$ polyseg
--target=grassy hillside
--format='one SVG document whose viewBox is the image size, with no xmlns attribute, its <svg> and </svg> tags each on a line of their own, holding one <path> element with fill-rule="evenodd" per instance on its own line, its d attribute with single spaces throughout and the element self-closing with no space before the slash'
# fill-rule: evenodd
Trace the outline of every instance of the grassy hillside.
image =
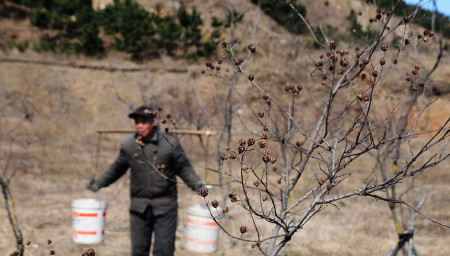
<svg viewBox="0 0 450 256">
<path fill-rule="evenodd" d="M 74 10 L 67 10 L 68 16 L 59 21 L 60 9 L 38 7 L 38 13 L 52 16 L 46 26 L 37 26 L 33 19 L 34 1 L 15 3 L 4 1 L 0 5 L 0 11 L 4 16 L 0 20 L 0 39 L 3 49 L 0 53 L 0 144 L 2 159 L 6 157 L 11 140 L 17 153 L 30 141 L 28 157 L 12 187 L 16 199 L 19 218 L 26 236 L 44 243 L 48 237 L 53 240 L 55 250 L 62 255 L 80 255 L 85 247 L 70 242 L 71 228 L 70 202 L 76 198 L 94 196 L 83 188 L 88 179 L 106 169 L 116 155 L 122 135 L 106 135 L 102 139 L 96 171 L 97 130 L 134 128 L 132 122 L 126 117 L 130 110 L 144 103 L 164 107 L 163 116 L 171 112 L 175 123 L 161 124 L 163 128 L 222 130 L 224 108 L 235 65 L 228 52 L 213 43 L 213 37 L 235 45 L 233 50 L 238 58 L 247 58 L 249 43 L 257 49 L 248 62 L 246 72 L 255 75 L 255 81 L 278 101 L 287 106 L 291 98 L 284 90 L 285 86 L 302 84 L 302 94 L 295 103 L 299 110 L 294 117 L 307 125 L 319 117 L 323 98 L 329 94 L 328 88 L 321 85 L 322 78 L 314 74 L 314 63 L 328 51 L 317 46 L 306 28 L 291 17 L 277 20 L 258 8 L 252 0 L 202 1 L 198 0 L 164 1 L 137 0 L 127 4 L 123 1 L 100 12 L 86 5 L 87 13 L 97 12 L 99 19 L 91 19 Z M 290 255 L 384 255 L 398 240 L 388 207 L 381 201 L 352 198 L 338 209 L 330 207 L 310 223 L 284 251 Z M 354 59 L 356 47 L 364 47 L 366 41 L 352 34 L 353 28 L 365 33 L 375 29 L 377 24 L 368 21 L 377 14 L 374 5 L 358 0 L 303 0 L 296 3 L 305 7 L 305 17 L 318 37 L 322 26 L 329 40 L 336 40 L 339 48 L 350 52 L 349 57 Z M 107 220 L 106 243 L 93 247 L 102 255 L 129 255 L 128 206 L 128 185 L 117 195 L 122 180 L 102 192 L 99 196 L 110 200 Z M 411 48 L 385 80 L 376 101 L 380 116 L 388 116 L 395 101 L 404 97 L 405 78 L 420 60 L 428 70 L 434 65 L 438 45 L 435 37 L 416 53 Z M 418 123 L 418 130 L 434 130 L 450 115 L 448 81 L 450 74 L 450 58 L 447 50 L 442 57 L 441 64 L 431 78 L 432 82 L 423 97 L 437 101 L 424 114 L 425 122 Z M 232 121 L 232 147 L 238 139 L 253 136 L 247 129 L 257 128 L 258 120 L 249 109 L 258 110 L 266 106 L 261 93 L 250 86 L 248 80 L 242 76 L 237 78 L 230 101 L 244 112 Z M 417 180 L 419 185 L 432 192 L 423 210 L 432 217 L 445 222 L 450 216 L 448 211 L 449 193 L 447 185 L 450 181 L 448 162 Z M 448 255 L 449 230 L 417 217 L 416 245 L 423 255 Z M 212 137 L 208 145 L 211 150 L 204 151 L 198 137 L 181 136 L 181 140 L 192 162 L 216 168 L 217 137 Z M 177 255 L 192 255 L 184 249 L 187 207 L 192 203 L 203 203 L 186 186 L 180 185 L 180 221 L 177 244 Z M 373 158 L 365 158 L 347 171 L 354 173 L 349 184 L 332 193 L 340 193 L 366 184 L 367 178 L 362 169 L 371 170 L 375 164 Z M 0 208 L 0 252 L 13 251 L 14 245 L 5 211 Z M 222 233 L 218 255 L 255 254 L 249 244 L 239 244 L 231 249 L 228 238 Z M 396 53 L 395 45 L 402 41 L 403 33 L 423 33 L 424 28 L 416 24 L 408 24 L 407 30 L 391 34 L 385 42 L 390 45 L 390 57 Z M 219 58 L 222 62 L 219 72 L 202 74 L 207 60 L 216 63 Z M 308 171 L 306 178 L 294 195 L 299 195 L 309 188 L 314 172 Z M 359 92 L 370 88 L 370 82 L 358 78 L 352 87 Z M 203 179 L 214 183 L 217 177 L 194 164 Z M 127 16 L 122 16 L 127 8 L 138 16 L 129 23 Z M 77 14 L 89 20 L 90 28 L 78 23 Z M 346 95 L 338 95 L 338 103 L 346 102 Z M 219 190 L 211 190 L 212 196 L 218 196 Z M 380 59 L 384 56 L 376 52 L 374 59 Z M 58 29 L 58 22 L 62 22 L 64 29 Z M 278 178 L 274 175 L 270 177 L 275 183 Z M 296 28 L 303 33 L 291 33 Z M 177 39 L 169 38 L 175 32 Z M 380 215 L 384 221 L 375 221 Z M 232 17 L 240 20 L 232 23 Z"/>
</svg>

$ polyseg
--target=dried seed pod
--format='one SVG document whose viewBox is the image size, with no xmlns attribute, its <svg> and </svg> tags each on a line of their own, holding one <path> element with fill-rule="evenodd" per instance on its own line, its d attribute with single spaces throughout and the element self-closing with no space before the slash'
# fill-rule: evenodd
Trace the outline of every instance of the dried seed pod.
<svg viewBox="0 0 450 256">
<path fill-rule="evenodd" d="M 393 61 L 393 64 L 397 64 L 398 62 L 397 58 L 396 60 L 395 58 Z"/>
<path fill-rule="evenodd" d="M 266 125 L 264 125 L 263 130 L 264 131 L 268 131 L 269 127 Z"/>
<path fill-rule="evenodd" d="M 431 31 L 430 30 L 429 35 L 430 38 L 434 36 L 434 32 Z"/>
<path fill-rule="evenodd" d="M 211 204 L 213 208 L 217 208 L 219 205 L 218 201 L 217 200 L 213 200 L 211 203 Z"/>
<path fill-rule="evenodd" d="M 429 41 L 429 38 L 428 37 L 424 37 L 423 40 L 425 43 Z"/>
<path fill-rule="evenodd" d="M 411 88 L 415 91 L 417 91 L 419 89 L 415 86 L 414 86 Z"/>
<path fill-rule="evenodd" d="M 199 192 L 197 193 L 201 196 L 204 197 L 204 198 L 208 196 L 208 190 L 205 188 L 201 188 Z"/>
<path fill-rule="evenodd" d="M 429 30 L 424 30 L 423 35 L 425 36 L 429 35 Z"/>
<path fill-rule="evenodd" d="M 17 244 L 22 244 L 22 240 L 17 240 Z"/>
<path fill-rule="evenodd" d="M 271 105 L 271 101 L 269 100 L 267 100 L 266 103 L 269 107 Z"/>
<path fill-rule="evenodd" d="M 281 184 L 282 180 L 282 178 L 280 178 L 277 183 L 280 184 Z"/>
<path fill-rule="evenodd" d="M 255 187 L 258 187 L 259 185 L 259 181 L 254 181 L 254 183 L 253 183 Z"/>
<path fill-rule="evenodd" d="M 163 109 L 160 105 L 158 108 L 158 112 L 159 110 L 160 112 L 164 110 Z"/>
<path fill-rule="evenodd" d="M 357 95 L 357 99 L 360 101 L 363 101 L 364 99 L 364 95 L 361 93 Z"/>
<path fill-rule="evenodd" d="M 323 179 L 319 179 L 318 182 L 319 185 L 323 185 L 324 184 L 324 180 Z"/>
<path fill-rule="evenodd" d="M 253 250 L 255 248 L 255 244 L 252 244 L 251 247 Z"/>
<path fill-rule="evenodd" d="M 49 246 L 52 242 L 52 240 L 48 239 L 47 242 L 47 243 Z"/>
<path fill-rule="evenodd" d="M 244 139 L 240 139 L 239 141 L 239 145 L 241 146 L 245 146 L 246 142 Z"/>
<path fill-rule="evenodd" d="M 327 79 L 327 77 L 325 73 L 323 76 L 322 74 L 322 79 L 325 80 Z"/>
<path fill-rule="evenodd" d="M 404 16 L 403 20 L 406 24 L 407 23 L 410 21 L 410 17 L 408 16 Z"/>
<path fill-rule="evenodd" d="M 160 122 L 162 122 L 162 124 L 166 124 L 167 120 L 166 122 L 166 119 L 164 119 Z"/>
<path fill-rule="evenodd" d="M 323 66 L 323 62 L 321 59 L 319 62 L 318 60 L 315 64 L 316 67 L 322 67 Z"/>
<path fill-rule="evenodd" d="M 232 151 L 231 153 L 230 151 L 229 158 L 232 159 L 236 159 L 237 155 L 236 156 L 236 152 Z"/>
<path fill-rule="evenodd" d="M 270 158 L 271 157 L 267 154 L 263 154 L 262 157 L 263 162 L 265 163 L 269 162 Z"/>
<path fill-rule="evenodd" d="M 251 53 L 255 53 L 256 49 L 256 47 L 252 44 L 251 43 L 248 47 L 248 49 L 249 49 Z"/>
<path fill-rule="evenodd" d="M 330 182 L 327 186 L 327 189 L 330 190 L 334 187 L 333 186 Z"/>
<path fill-rule="evenodd" d="M 254 75 L 250 74 L 248 77 L 249 80 L 252 81 L 254 80 Z"/>
<path fill-rule="evenodd" d="M 237 200 L 237 196 L 236 192 L 233 192 L 228 195 L 231 201 L 232 202 L 236 202 Z"/>
<path fill-rule="evenodd" d="M 134 159 L 139 159 L 139 158 L 138 154 L 135 154 L 133 155 Z"/>
<path fill-rule="evenodd" d="M 378 72 L 376 71 L 374 71 L 371 73 L 373 77 L 377 77 L 378 76 Z"/>
<path fill-rule="evenodd" d="M 261 138 L 262 139 L 268 139 L 269 137 L 268 133 L 264 132 L 263 131 Z"/>
<path fill-rule="evenodd" d="M 412 74 L 415 75 L 417 75 L 417 71 L 416 70 L 412 70 Z"/>
<path fill-rule="evenodd" d="M 229 72 L 229 68 L 226 68 L 225 71 L 228 72 Z"/>
<path fill-rule="evenodd" d="M 169 112 L 166 116 L 167 119 L 171 119 L 171 117 L 172 117 L 170 113 Z"/>
<path fill-rule="evenodd" d="M 221 154 L 220 158 L 224 161 L 228 159 L 227 155 L 223 154 Z"/>
<path fill-rule="evenodd" d="M 273 171 L 276 172 L 277 172 L 277 167 L 273 167 Z"/>
<path fill-rule="evenodd" d="M 345 58 L 342 58 L 340 62 L 340 65 L 344 67 L 347 67 L 348 65 L 348 61 L 345 60 Z"/>
<path fill-rule="evenodd" d="M 247 232 L 247 228 L 245 226 L 241 226 L 240 229 L 240 233 L 243 234 Z"/>
<path fill-rule="evenodd" d="M 366 102 L 370 100 L 369 96 L 364 96 L 364 101 L 366 101 Z"/>
<path fill-rule="evenodd" d="M 263 95 L 263 99 L 266 100 L 268 100 L 268 96 L 267 95 Z"/>
<path fill-rule="evenodd" d="M 217 62 L 220 66 L 222 64 L 222 60 L 219 59 Z"/>
<path fill-rule="evenodd" d="M 267 145 L 266 141 L 261 141 L 258 143 L 260 148 L 265 148 Z"/>
<path fill-rule="evenodd" d="M 382 45 L 381 48 L 381 50 L 385 52 L 386 51 L 387 51 L 389 47 L 387 46 L 389 45 Z"/>
<path fill-rule="evenodd" d="M 227 146 L 225 148 L 227 151 L 231 149 L 229 148 L 231 147 Z"/>
<path fill-rule="evenodd" d="M 326 85 L 326 81 L 322 81 L 321 83 L 322 85 Z"/>
<path fill-rule="evenodd" d="M 250 146 L 254 145 L 255 141 L 253 138 L 249 138 L 247 142 L 248 144 L 248 146 Z"/>
<path fill-rule="evenodd" d="M 262 111 L 260 111 L 257 113 L 260 118 L 263 118 L 264 116 L 264 112 Z"/>
<path fill-rule="evenodd" d="M 423 83 L 419 83 L 419 87 L 422 88 L 424 88 L 425 84 Z"/>
<path fill-rule="evenodd" d="M 366 56 L 363 60 L 363 64 L 368 64 L 369 62 L 369 58 L 367 57 Z"/>
<path fill-rule="evenodd" d="M 267 199 L 266 195 L 265 197 L 264 195 L 262 198 L 262 201 L 266 201 Z"/>
<path fill-rule="evenodd" d="M 299 147 L 303 146 L 303 142 L 297 141 L 296 142 L 296 146 Z"/>
<path fill-rule="evenodd" d="M 298 85 L 297 88 L 298 91 L 300 91 L 304 88 L 300 85 Z"/>
<path fill-rule="evenodd" d="M 361 77 L 362 80 L 364 80 L 368 77 L 367 76 L 366 74 L 362 74 Z"/>
<path fill-rule="evenodd" d="M 421 69 L 421 67 L 418 63 L 417 65 L 416 63 L 415 68 L 417 71 Z"/>
<path fill-rule="evenodd" d="M 27 240 L 26 245 L 30 245 L 31 243 L 32 242 L 28 241 Z"/>
<path fill-rule="evenodd" d="M 50 253 L 50 255 L 55 255 L 57 253 L 53 250 L 51 250 Z"/>
<path fill-rule="evenodd" d="M 330 46 L 333 46 L 337 43 L 333 40 L 330 41 Z"/>
<path fill-rule="evenodd" d="M 216 66 L 216 70 L 219 71 L 220 71 L 221 67 L 220 66 Z"/>
<path fill-rule="evenodd" d="M 386 63 L 385 59 L 381 59 L 380 62 L 381 67 L 382 66 L 386 64 Z"/>
<path fill-rule="evenodd" d="M 245 171 L 248 169 L 248 166 L 244 165 L 243 166 L 242 164 L 241 169 Z"/>
<path fill-rule="evenodd" d="M 273 165 L 276 161 L 278 159 L 274 156 L 270 156 L 269 162 L 270 161 Z"/>
<path fill-rule="evenodd" d="M 227 47 L 228 43 L 224 41 L 223 43 L 222 41 L 222 47 L 225 48 Z"/>
<path fill-rule="evenodd" d="M 408 76 L 404 79 L 409 82 L 410 81 L 411 81 L 410 77 Z"/>
<path fill-rule="evenodd" d="M 229 208 L 228 207 L 224 207 L 226 208 L 223 208 L 223 213 L 225 213 L 229 212 Z"/>
<path fill-rule="evenodd" d="M 418 39 L 422 39 L 424 37 L 420 34 L 417 35 Z"/>
<path fill-rule="evenodd" d="M 404 43 L 405 41 L 405 45 L 409 45 L 410 44 L 410 40 L 409 39 L 405 39 Z"/>
</svg>

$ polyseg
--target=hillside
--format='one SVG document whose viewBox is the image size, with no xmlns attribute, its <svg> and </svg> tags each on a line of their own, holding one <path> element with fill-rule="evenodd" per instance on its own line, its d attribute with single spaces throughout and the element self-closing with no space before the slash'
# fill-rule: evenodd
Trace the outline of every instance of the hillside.
<svg viewBox="0 0 450 256">
<path fill-rule="evenodd" d="M 99 130 L 133 130 L 133 122 L 126 117 L 130 110 L 144 103 L 164 107 L 163 115 L 171 113 L 179 129 L 210 129 L 220 131 L 223 127 L 222 107 L 226 105 L 226 99 L 235 66 L 233 60 L 220 46 L 212 56 L 200 56 L 197 61 L 185 59 L 178 51 L 174 56 L 164 51 L 137 61 L 128 53 L 114 49 L 114 39 L 102 31 L 100 34 L 109 52 L 101 58 L 87 56 L 83 54 L 61 54 L 35 51 L 31 45 L 38 43 L 44 32 L 32 25 L 28 17 L 14 19 L 0 17 L 0 44 L 7 45 L 13 39 L 20 43 L 28 42 L 29 46 L 22 52 L 16 46 L 0 51 L 0 146 L 2 157 L 7 155 L 10 142 L 14 140 L 14 149 L 19 153 L 30 142 L 27 159 L 12 187 L 19 211 L 18 215 L 25 235 L 37 240 L 53 239 L 56 251 L 68 255 L 79 255 L 85 247 L 70 242 L 71 227 L 70 203 L 74 198 L 94 197 L 83 187 L 94 172 L 98 176 L 116 156 L 122 135 L 107 135 L 102 137 L 97 170 L 96 163 Z M 298 119 L 307 125 L 320 116 L 321 99 L 330 93 L 328 88 L 321 85 L 321 77 L 313 76 L 314 64 L 325 51 L 314 46 L 313 37 L 307 33 L 297 35 L 289 32 L 251 2 L 238 0 L 206 1 L 195 0 L 163 1 L 137 0 L 146 10 L 153 12 L 160 7 L 163 13 L 173 16 L 181 5 L 189 11 L 195 9 L 204 21 L 201 30 L 205 40 L 209 40 L 215 28 L 210 25 L 214 16 L 224 20 L 232 9 L 244 16 L 233 29 L 222 27 L 220 40 L 235 44 L 237 57 L 244 58 L 248 55 L 247 45 L 253 44 L 257 49 L 246 65 L 246 73 L 255 75 L 255 81 L 269 94 L 286 105 L 291 98 L 284 91 L 285 86 L 302 84 L 302 94 L 295 102 L 299 109 L 308 109 L 295 114 Z M 348 207 L 330 210 L 313 221 L 285 251 L 291 255 L 385 255 L 396 243 L 396 234 L 389 210 L 384 202 L 357 198 L 346 201 Z M 315 30 L 321 24 L 331 40 L 337 40 L 340 49 L 348 49 L 352 57 L 356 47 L 362 47 L 364 42 L 353 39 L 348 18 L 351 10 L 361 14 L 356 19 L 365 29 L 369 24 L 368 18 L 375 15 L 375 8 L 364 1 L 348 0 L 301 0 L 307 11 L 306 19 Z M 420 60 L 429 70 L 434 65 L 438 48 L 435 36 L 415 54 L 412 50 L 392 70 L 383 83 L 377 99 L 377 111 L 383 116 L 388 115 L 396 101 L 404 96 L 405 77 Z M 108 210 L 107 239 L 103 245 L 93 246 L 102 255 L 129 255 L 128 204 L 128 183 L 123 191 L 117 194 L 121 181 L 99 194 L 111 202 Z M 444 51 L 439 67 L 433 74 L 424 95 L 428 99 L 435 99 L 435 103 L 423 113 L 425 121 L 418 124 L 418 131 L 434 130 L 450 116 L 449 92 L 450 60 L 448 51 Z M 258 110 L 265 107 L 261 92 L 250 87 L 247 78 L 240 76 L 234 86 L 235 90 L 231 98 L 233 104 L 243 107 L 243 115 L 233 120 L 233 144 L 241 137 L 251 136 L 244 123 L 257 128 L 257 119 L 248 108 Z M 450 201 L 448 186 L 450 176 L 447 171 L 450 166 L 448 161 L 430 174 L 417 182 L 430 191 L 431 200 L 424 206 L 423 211 L 444 222 L 449 219 L 448 205 Z M 419 218 L 416 244 L 423 255 L 448 255 L 450 251 L 447 244 L 450 231 Z M 213 137 L 209 145 L 212 150 L 203 151 L 198 138 L 185 136 L 180 138 L 190 158 L 195 162 L 216 166 L 217 138 Z M 204 202 L 185 187 L 180 185 L 180 227 L 178 231 L 177 255 L 191 255 L 183 248 L 186 210 L 190 204 Z M 14 250 L 13 239 L 4 209 L 0 207 L 0 252 Z M 249 254 L 253 252 L 248 244 L 239 244 L 231 249 L 227 237 L 222 234 L 218 255 Z M 206 62 L 224 58 L 219 75 L 204 73 Z M 365 174 L 356 171 L 351 186 L 340 188 L 339 192 L 364 184 Z M 368 80 L 356 79 L 355 90 L 362 91 L 370 87 Z M 408 25 L 404 33 L 420 34 L 424 29 L 417 25 Z M 196 171 L 206 180 L 215 182 L 215 176 L 206 173 L 202 168 L 196 167 Z M 386 41 L 392 45 L 403 36 L 400 30 L 396 35 L 390 35 Z M 113 1 L 94 1 L 94 6 L 103 6 Z M 372 166 L 375 160 L 365 160 L 360 166 Z M 339 95 L 339 102 L 345 102 L 347 95 Z M 379 215 L 386 219 L 380 223 L 376 220 Z M 161 126 L 173 128 L 172 123 Z M 357 165 L 349 171 L 359 170 Z M 377 52 L 375 58 L 383 58 Z M 213 116 L 208 117 L 204 109 Z"/>
</svg>

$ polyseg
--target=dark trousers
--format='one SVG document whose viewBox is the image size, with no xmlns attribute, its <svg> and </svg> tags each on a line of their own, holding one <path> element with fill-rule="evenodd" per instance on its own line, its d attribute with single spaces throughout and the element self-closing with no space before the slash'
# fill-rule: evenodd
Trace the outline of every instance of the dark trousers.
<svg viewBox="0 0 450 256">
<path fill-rule="evenodd" d="M 173 256 L 175 248 L 175 236 L 177 221 L 177 209 L 171 210 L 161 215 L 154 215 L 151 209 L 147 209 L 143 214 L 137 212 L 131 211 L 130 216 L 131 246 L 132 256 L 149 256 L 152 236 L 153 231 L 155 233 L 154 240 L 153 256 Z"/>
</svg>

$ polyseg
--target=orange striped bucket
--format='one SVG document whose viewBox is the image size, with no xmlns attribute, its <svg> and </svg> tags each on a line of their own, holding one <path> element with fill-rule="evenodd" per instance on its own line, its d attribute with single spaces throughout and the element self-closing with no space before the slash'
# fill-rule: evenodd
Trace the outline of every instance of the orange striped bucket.
<svg viewBox="0 0 450 256">
<path fill-rule="evenodd" d="M 187 215 L 187 235 L 186 248 L 189 250 L 194 252 L 205 253 L 215 252 L 218 247 L 218 240 L 220 232 L 220 228 L 216 222 L 212 219 L 211 214 L 216 217 L 222 212 L 222 209 L 219 207 L 215 209 L 211 207 L 211 213 L 208 209 L 206 205 L 197 204 L 192 206 L 188 208 Z"/>
<path fill-rule="evenodd" d="M 80 199 L 76 200 L 73 200 L 72 205 L 73 227 L 73 242 L 81 244 L 95 244 L 100 243 L 104 241 L 105 229 L 105 224 L 107 204 L 107 200 L 85 199 Z"/>
</svg>

